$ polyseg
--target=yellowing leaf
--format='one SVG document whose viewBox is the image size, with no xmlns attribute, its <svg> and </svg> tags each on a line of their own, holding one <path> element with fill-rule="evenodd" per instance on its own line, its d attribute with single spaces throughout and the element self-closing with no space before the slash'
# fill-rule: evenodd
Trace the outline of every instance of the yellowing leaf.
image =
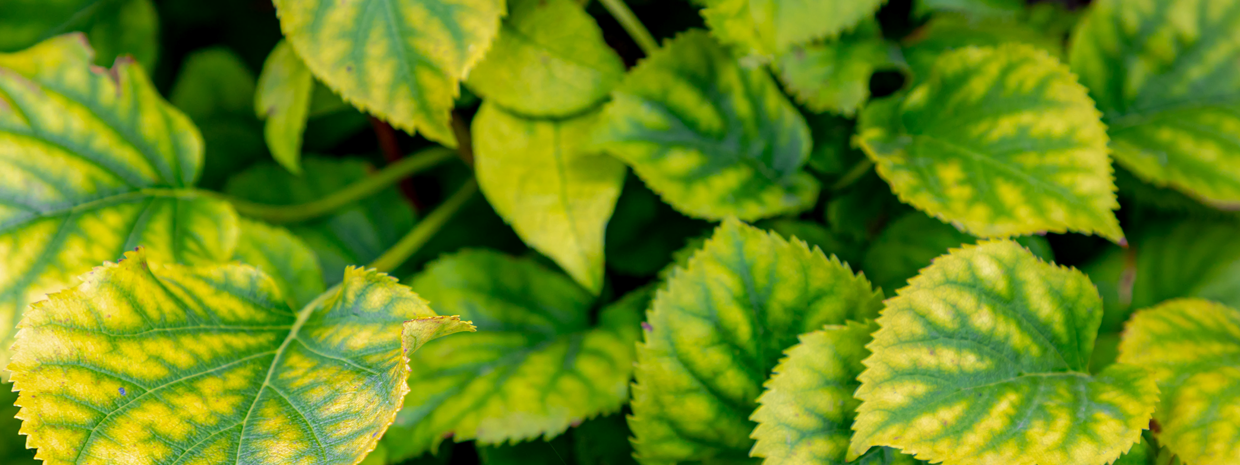
<svg viewBox="0 0 1240 465">
<path fill-rule="evenodd" d="M 1126 327 L 1120 347 L 1119 363 L 1128 363 L 1151 369 L 1158 381 L 1162 397 L 1154 416 L 1162 429 L 1157 435 L 1159 443 L 1168 448 L 1188 464 L 1228 464 L 1240 457 L 1240 425 L 1235 420 L 1240 417 L 1240 311 L 1209 301 L 1198 299 L 1176 299 L 1142 311 L 1134 315 Z"/>
<path fill-rule="evenodd" d="M 316 463 L 356 464 L 372 449 L 395 415 L 406 392 L 407 354 L 417 348 L 409 342 L 409 334 L 445 334 L 473 329 L 458 319 L 436 316 L 420 298 L 382 273 L 350 268 L 343 283 L 298 311 L 289 308 L 273 281 L 254 268 L 240 265 L 194 267 L 149 263 L 141 251 L 127 253 L 123 261 L 97 268 L 78 286 L 35 304 L 23 320 L 10 367 L 21 407 L 22 430 L 45 464 L 158 464 L 193 459 L 205 464 Z"/>
<path fill-rule="evenodd" d="M 1070 53 L 1072 67 L 1097 102 L 1107 124 L 1116 160 L 1145 180 L 1160 186 L 1170 186 L 1214 205 L 1240 206 L 1240 141 L 1234 136 L 1240 129 L 1240 80 L 1233 78 L 1240 73 L 1240 50 L 1233 45 L 1240 39 L 1240 6 L 1230 0 L 1097 0 L 1075 32 Z"/>
<path fill-rule="evenodd" d="M 895 98 L 873 103 L 863 112 L 857 141 L 876 164 L 878 172 L 903 201 L 979 237 L 1001 237 L 1035 233 L 1073 231 L 1096 234 L 1119 243 L 1124 239 L 1113 210 L 1118 208 L 1106 145 L 1105 128 L 1085 91 L 1064 65 L 1045 53 L 1025 45 L 1007 44 L 994 48 L 968 48 L 942 54 L 929 77 L 900 100 Z"/>
<path fill-rule="evenodd" d="M 456 141 L 449 124 L 453 101 L 459 93 L 459 83 L 485 54 L 498 32 L 505 5 L 504 0 L 366 0 L 343 2 L 328 0 L 275 0 L 281 26 L 287 39 L 314 75 L 352 104 L 411 134 L 416 130 L 428 138 L 453 147 Z"/>
<path fill-rule="evenodd" d="M 746 54 L 761 56 L 776 56 L 786 52 L 794 46 L 815 40 L 835 36 L 873 15 L 885 0 L 706 0 L 702 15 L 714 34 L 723 42 L 737 46 Z"/>
<path fill-rule="evenodd" d="M 826 324 L 843 324 L 845 320 L 871 318 L 880 307 L 881 294 L 845 265 L 798 240 L 790 241 L 733 220 L 726 220 L 682 268 L 677 268 L 656 296 L 648 316 L 650 328 L 639 348 L 630 420 L 637 458 L 646 464 L 697 461 L 740 461 L 749 458 L 755 424 L 749 420 L 766 380 L 784 350 L 796 343 L 799 334 L 822 328 Z"/>
<path fill-rule="evenodd" d="M 395 422 L 409 433 L 393 440 L 407 444 L 413 455 L 436 450 L 446 438 L 486 445 L 521 442 L 543 436 L 546 440 L 561 434 L 573 423 L 618 410 L 628 397 L 628 385 L 634 357 L 634 344 L 639 337 L 641 314 L 649 300 L 649 291 L 637 290 L 599 312 L 597 326 L 589 325 L 592 297 L 566 277 L 527 259 L 514 259 L 492 251 L 468 250 L 432 262 L 423 273 L 414 278 L 412 287 L 444 312 L 457 312 L 475 322 L 482 331 L 468 338 L 450 339 L 433 345 L 413 355 L 409 389 L 420 396 L 416 402 L 411 397 Z"/>
<path fill-rule="evenodd" d="M 265 273 L 275 282 L 281 293 L 289 302 L 291 308 L 299 308 L 308 303 L 325 290 L 322 271 L 312 250 L 286 229 L 244 219 L 239 222 L 240 234 L 234 257 L 242 263 L 254 266 Z"/>
<path fill-rule="evenodd" d="M 1140 439 L 1159 394 L 1153 378 L 1140 368 L 1118 363 L 1090 376 L 1088 365 L 1102 315 L 1102 303 L 1095 288 L 1081 272 L 1044 263 L 1013 241 L 999 241 L 964 247 L 939 258 L 885 305 L 865 366 L 856 395 L 861 400 L 849 453 L 850 460 L 876 445 L 894 447 L 936 464 L 1017 465 L 1052 464 L 1099 465 L 1111 463 Z"/>
<path fill-rule="evenodd" d="M 309 112 L 314 82 L 312 75 L 287 41 L 280 41 L 272 51 L 265 62 L 258 81 L 254 105 L 258 116 L 267 120 L 264 132 L 268 147 L 276 161 L 294 173 L 301 173 L 300 165 L 302 138 Z"/>
<path fill-rule="evenodd" d="M 159 19 L 153 0 L 9 0 L 5 0 L 0 18 L 0 52 L 16 51 L 30 47 L 57 34 L 72 32 L 84 32 L 97 53 L 93 63 L 102 66 L 110 66 L 121 55 L 132 55 L 147 71 L 154 68 L 158 50 Z"/>
<path fill-rule="evenodd" d="M 803 170 L 812 143 L 806 123 L 763 68 L 744 69 L 722 47 L 701 30 L 680 34 L 630 71 L 604 112 L 595 142 L 630 165 L 648 186 L 673 207 L 690 216 L 719 220 L 733 215 L 747 221 L 801 211 L 813 206 L 820 187 L 815 179 Z"/>
<path fill-rule="evenodd" d="M 870 77 L 876 69 L 892 63 L 887 45 L 882 38 L 877 22 L 868 20 L 861 23 L 855 30 L 845 34 L 837 40 L 798 46 L 779 56 L 776 63 L 779 76 L 801 103 L 815 112 L 831 111 L 851 116 L 870 96 Z"/>
<path fill-rule="evenodd" d="M 147 247 L 152 259 L 167 263 L 214 263 L 231 259 L 236 241 L 236 217 L 230 205 L 187 189 L 198 176 L 202 160 L 202 138 L 187 118 L 161 98 L 140 67 L 130 60 L 120 60 L 112 70 L 91 68 L 92 53 L 80 33 L 53 38 L 20 53 L 0 54 L 0 363 L 7 364 L 12 330 L 27 305 L 48 293 L 75 284 L 76 275 L 139 245 Z"/>
<path fill-rule="evenodd" d="M 903 55 L 916 79 L 924 79 L 930 74 L 938 57 L 943 53 L 973 46 L 996 46 L 1007 43 L 1023 43 L 1045 51 L 1059 59 L 1064 54 L 1062 37 L 1057 37 L 1042 29 L 1015 19 L 1010 15 L 991 16 L 988 12 L 984 20 L 955 14 L 935 15 L 906 40 Z M 1023 0 L 1016 0 L 1016 12 L 1023 8 Z"/>
<path fill-rule="evenodd" d="M 476 170 L 480 188 L 496 212 L 508 222 L 527 244 L 550 257 L 591 293 L 598 294 L 603 288 L 604 256 L 604 233 L 623 186 L 626 169 L 622 163 L 610 157 L 585 151 L 585 141 L 598 116 L 597 112 L 567 120 L 549 121 L 524 119 L 506 112 L 488 101 L 482 107 L 473 122 Z"/>
<path fill-rule="evenodd" d="M 582 111 L 602 102 L 624 76 L 624 65 L 619 56 L 604 42 L 600 28 L 591 16 L 575 0 L 513 0 L 510 6 L 510 13 L 503 23 L 498 37 L 486 56 L 470 74 L 466 84 L 487 100 L 519 114 L 538 117 L 564 116 Z"/>
</svg>

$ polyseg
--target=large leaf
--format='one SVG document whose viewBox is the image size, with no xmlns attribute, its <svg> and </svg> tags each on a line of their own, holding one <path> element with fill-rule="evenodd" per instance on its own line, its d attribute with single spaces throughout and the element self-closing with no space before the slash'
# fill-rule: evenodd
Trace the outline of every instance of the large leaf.
<svg viewBox="0 0 1240 465">
<path fill-rule="evenodd" d="M 905 41 L 903 54 L 915 79 L 924 79 L 929 76 L 939 56 L 944 53 L 973 46 L 996 46 L 1007 43 L 1022 43 L 1041 49 L 1058 58 L 1062 58 L 1063 50 L 1062 38 L 1058 38 L 1025 22 L 1005 17 L 986 17 L 986 19 L 977 19 L 959 15 L 937 15 L 919 29 Z"/>
<path fill-rule="evenodd" d="M 487 55 L 470 74 L 467 83 L 470 88 L 489 101 L 522 115 L 546 117 L 567 115 L 583 111 L 603 101 L 624 76 L 624 64 L 616 53 L 604 42 L 601 30 L 592 17 L 575 0 L 513 0 L 498 37 Z"/>
<path fill-rule="evenodd" d="M 343 283 L 300 310 L 290 309 L 273 281 L 251 266 L 235 265 L 196 267 L 152 263 L 141 251 L 127 253 L 121 263 L 108 263 L 83 277 L 84 283 L 36 304 L 23 320 L 10 367 L 21 407 L 22 430 L 45 463 L 158 464 L 192 458 L 204 463 L 234 464 L 321 463 L 356 464 L 371 450 L 396 414 L 406 392 L 407 355 L 434 337 L 473 329 L 455 317 L 436 317 L 423 300 L 385 274 L 350 268 Z"/>
<path fill-rule="evenodd" d="M 169 95 L 169 101 L 188 116 L 201 131 L 204 141 L 204 150 L 202 172 L 198 185 L 207 188 L 217 188 L 223 185 L 228 176 L 267 156 L 263 141 L 261 122 L 256 117 L 253 110 L 256 79 L 241 57 L 231 50 L 223 47 L 212 47 L 198 50 L 186 56 Z"/>
<path fill-rule="evenodd" d="M 701 14 L 713 32 L 722 42 L 737 46 L 745 54 L 770 57 L 782 54 L 794 46 L 816 40 L 835 36 L 859 23 L 863 19 L 873 15 L 885 0 L 704 0 L 706 7 Z"/>
<path fill-rule="evenodd" d="M 531 120 L 512 115 L 491 102 L 483 104 L 473 122 L 476 171 L 480 188 L 497 213 L 506 220 L 528 245 L 550 257 L 591 293 L 598 294 L 603 288 L 604 255 L 604 233 L 624 184 L 626 169 L 622 163 L 610 157 L 592 152 L 585 147 L 589 133 L 598 116 L 597 112 L 565 120 Z"/>
<path fill-rule="evenodd" d="M 70 32 L 84 32 L 97 53 L 93 63 L 102 66 L 111 66 L 116 58 L 122 55 L 131 55 L 148 70 L 153 69 L 157 57 L 159 20 L 153 0 L 6 0 L 3 5 L 3 13 L 0 17 L 0 51 L 17 51 L 34 45 L 53 36 Z"/>
<path fill-rule="evenodd" d="M 597 326 L 590 326 L 591 296 L 568 278 L 527 259 L 515 259 L 490 251 L 465 251 L 435 261 L 413 280 L 412 287 L 444 312 L 458 312 L 476 323 L 482 331 L 475 337 L 447 340 L 415 355 L 409 386 L 420 398 L 404 407 L 395 424 L 413 429 L 405 439 L 417 452 L 434 451 L 449 435 L 456 441 L 474 440 L 482 446 L 560 435 L 572 424 L 602 414 L 618 411 L 628 396 L 628 387 L 642 312 L 649 300 L 649 291 L 636 291 L 600 311 Z"/>
<path fill-rule="evenodd" d="M 280 292 L 289 302 L 291 308 L 300 308 L 325 291 L 322 272 L 314 252 L 299 239 L 286 229 L 244 219 L 239 222 L 240 234 L 234 257 L 239 261 L 255 267 L 272 278 Z"/>
<path fill-rule="evenodd" d="M 699 218 L 718 219 L 733 216 L 748 220 L 801 211 L 811 207 L 817 198 L 819 184 L 802 169 L 812 145 L 806 121 L 784 97 L 765 69 L 744 69 L 706 33 L 694 30 L 675 37 L 629 72 L 603 115 L 596 142 L 629 164 L 648 186 L 679 211 Z"/>
<path fill-rule="evenodd" d="M 733 220 L 726 220 L 684 266 L 673 271 L 664 289 L 658 292 L 648 316 L 650 327 L 639 349 L 630 421 L 636 454 L 644 464 L 703 460 L 746 461 L 754 441 L 749 437 L 755 426 L 749 419 L 764 384 L 785 349 L 797 343 L 797 335 L 821 328 L 826 324 L 842 324 L 847 319 L 872 318 L 880 306 L 881 293 L 874 291 L 863 277 L 857 276 L 845 265 L 798 241 L 791 242 Z"/>
<path fill-rule="evenodd" d="M 867 20 L 837 40 L 798 46 L 779 56 L 776 63 L 780 77 L 802 104 L 816 112 L 831 111 L 851 116 L 870 97 L 870 78 L 875 70 L 893 63 L 876 21 Z"/>
<path fill-rule="evenodd" d="M 1055 464 L 1099 465 L 1110 463 L 1137 442 L 1151 415 L 1159 392 L 1152 377 L 1139 367 L 1114 364 L 1097 375 L 1089 375 L 1088 364 L 1102 315 L 1102 303 L 1094 287 L 1081 272 L 1044 263 L 1013 241 L 998 241 L 958 249 L 934 262 L 895 297 L 887 301 L 874 337 L 856 395 L 861 401 L 848 458 L 857 457 L 874 445 L 895 447 L 934 463 L 1016 465 Z"/>
<path fill-rule="evenodd" d="M 505 0 L 365 0 L 346 2 L 323 0 L 275 0 L 281 26 L 289 42 L 312 72 L 347 101 L 409 133 L 417 130 L 430 139 L 453 147 L 456 141 L 449 124 L 454 100 L 459 93 L 459 83 L 487 51 L 498 32 Z"/>
<path fill-rule="evenodd" d="M 1143 179 L 1158 185 L 1168 185 L 1214 204 L 1240 206 L 1240 140 L 1234 136 L 1240 126 L 1240 82 L 1233 77 L 1240 73 L 1240 50 L 1233 45 L 1240 39 L 1240 5 L 1230 0 L 1099 0 L 1074 34 L 1070 62 L 1104 114 L 1116 159 Z"/>
<path fill-rule="evenodd" d="M 903 201 L 980 237 L 1010 236 L 1044 232 L 1075 231 L 1096 234 L 1120 243 L 1124 236 L 1112 211 L 1118 207 L 1107 154 L 1105 129 L 1090 99 L 1066 67 L 1045 53 L 1025 45 L 1008 44 L 993 48 L 968 48 L 942 54 L 928 79 L 910 91 L 903 100 L 893 98 L 869 105 L 863 115 L 857 141 L 877 165 L 877 170 Z"/>
<path fill-rule="evenodd" d="M 264 134 L 268 146 L 275 160 L 294 173 L 300 173 L 302 139 L 309 113 L 315 82 L 309 70 L 297 55 L 287 41 L 280 41 L 267 57 L 258 81 L 254 104 L 257 115 L 266 120 Z"/>
<path fill-rule="evenodd" d="M 1137 313 L 1126 327 L 1120 349 L 1120 362 L 1133 364 L 1152 370 L 1158 381 L 1161 397 L 1155 417 L 1162 429 L 1157 435 L 1159 443 L 1167 447 L 1188 464 L 1232 464 L 1240 455 L 1240 425 L 1235 421 L 1240 412 L 1240 310 L 1200 299 L 1177 299 Z"/>
<path fill-rule="evenodd" d="M 91 67 L 91 52 L 78 33 L 52 39 L 20 53 L 0 54 L 0 363 L 7 362 L 13 326 L 29 303 L 43 298 L 45 293 L 76 284 L 75 276 L 138 245 L 147 246 L 153 260 L 168 263 L 208 263 L 230 260 L 236 240 L 236 215 L 226 202 L 205 198 L 187 188 L 198 175 L 202 154 L 202 138 L 186 117 L 163 101 L 136 63 L 122 59 L 111 71 Z"/>
</svg>

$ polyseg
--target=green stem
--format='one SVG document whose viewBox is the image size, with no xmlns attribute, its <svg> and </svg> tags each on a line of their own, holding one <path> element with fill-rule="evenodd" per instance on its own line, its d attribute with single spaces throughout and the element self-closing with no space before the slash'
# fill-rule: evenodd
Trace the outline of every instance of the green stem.
<svg viewBox="0 0 1240 465">
<path fill-rule="evenodd" d="M 872 160 L 867 157 L 854 165 L 831 186 L 831 190 L 837 192 L 847 188 L 853 184 L 870 171 L 873 166 Z"/>
<path fill-rule="evenodd" d="M 637 18 L 629 7 L 625 4 L 623 0 L 599 0 L 616 20 L 617 20 L 643 51 L 648 56 L 660 47 L 657 42 L 646 28 Z"/>
<path fill-rule="evenodd" d="M 477 190 L 477 182 L 471 178 L 438 207 L 431 211 L 427 216 L 420 220 L 412 230 L 368 266 L 382 272 L 390 272 L 402 264 L 415 253 L 447 223 L 473 195 Z"/>
<path fill-rule="evenodd" d="M 433 147 L 390 164 L 377 172 L 342 189 L 317 200 L 299 205 L 271 205 L 257 203 L 231 197 L 225 197 L 241 215 L 260 219 L 274 224 L 302 222 L 329 214 L 347 205 L 375 194 L 409 176 L 426 170 L 454 157 L 455 153 L 449 149 L 441 147 Z"/>
</svg>

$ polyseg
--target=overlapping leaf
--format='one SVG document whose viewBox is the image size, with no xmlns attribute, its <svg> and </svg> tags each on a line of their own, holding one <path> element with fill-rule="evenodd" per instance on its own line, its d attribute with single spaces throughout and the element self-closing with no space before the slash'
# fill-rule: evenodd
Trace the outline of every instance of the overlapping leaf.
<svg viewBox="0 0 1240 465">
<path fill-rule="evenodd" d="M 1230 0 L 1097 0 L 1074 35 L 1070 62 L 1104 114 L 1116 159 L 1142 178 L 1157 185 L 1168 185 L 1216 205 L 1240 205 L 1240 141 L 1234 135 L 1240 127 L 1240 82 L 1233 78 L 1240 73 L 1240 49 L 1234 45 L 1240 38 L 1240 5 Z"/>
<path fill-rule="evenodd" d="M 805 122 L 764 69 L 743 69 L 724 49 L 702 31 L 689 31 L 676 37 L 629 72 L 605 111 L 595 142 L 630 165 L 649 187 L 673 207 L 690 216 L 716 220 L 731 216 L 749 220 L 805 210 L 817 199 L 818 183 L 803 170 L 812 142 Z"/>
<path fill-rule="evenodd" d="M 1080 272 L 1046 264 L 1012 241 L 1000 241 L 968 246 L 938 259 L 895 298 L 887 301 L 862 374 L 856 396 L 861 399 L 848 458 L 857 457 L 874 445 L 893 446 L 924 460 L 947 465 L 962 464 L 1028 465 L 1050 463 L 1100 465 L 1112 462 L 1139 440 L 1141 430 L 1147 426 L 1159 392 L 1153 379 L 1140 367 L 1118 364 L 1090 376 L 1088 364 L 1102 315 L 1101 300 L 1088 279 Z"/>
<path fill-rule="evenodd" d="M 724 461 L 746 460 L 754 441 L 749 437 L 755 426 L 750 419 L 767 378 L 784 350 L 796 343 L 797 335 L 850 319 L 872 318 L 880 305 L 881 294 L 873 290 L 864 278 L 853 274 L 848 267 L 797 240 L 792 242 L 733 220 L 726 220 L 684 267 L 672 272 L 665 288 L 658 292 L 648 317 L 651 328 L 639 348 L 630 422 L 637 457 L 644 463 L 666 463 L 707 460 Z"/>
<path fill-rule="evenodd" d="M 924 79 L 929 76 L 938 57 L 943 53 L 973 46 L 996 46 L 1007 43 L 1021 43 L 1038 48 L 1058 58 L 1062 58 L 1063 52 L 1062 39 L 1023 21 L 1012 19 L 1010 15 L 986 16 L 985 20 L 959 15 L 939 15 L 933 17 L 914 34 L 905 41 L 903 54 L 915 79 Z M 1015 3 L 1024 3 L 1019 0 Z"/>
<path fill-rule="evenodd" d="M 314 252 L 299 239 L 286 229 L 244 219 L 239 222 L 240 232 L 234 257 L 239 261 L 257 268 L 273 280 L 280 292 L 290 303 L 290 308 L 300 308 L 325 291 L 323 275 Z"/>
<path fill-rule="evenodd" d="M 297 55 L 287 41 L 280 41 L 268 56 L 258 81 L 254 104 L 258 117 L 266 119 L 264 135 L 273 156 L 279 163 L 295 173 L 300 173 L 302 139 L 309 111 L 315 82 L 309 70 Z"/>
<path fill-rule="evenodd" d="M 1120 362 L 1142 366 L 1154 371 L 1162 397 L 1154 416 L 1161 428 L 1157 440 L 1189 464 L 1222 464 L 1234 462 L 1240 455 L 1240 427 L 1235 420 L 1240 413 L 1240 310 L 1199 299 L 1176 299 L 1137 313 L 1126 327 L 1120 349 Z"/>
<path fill-rule="evenodd" d="M 869 105 L 863 115 L 857 140 L 901 199 L 924 211 L 980 237 L 1008 236 L 1044 232 L 1075 231 L 1096 234 L 1119 243 L 1124 237 L 1112 210 L 1118 208 L 1106 145 L 1105 129 L 1091 101 L 1067 68 L 1045 53 L 1024 45 L 1008 44 L 993 48 L 968 48 L 941 55 L 927 80 L 910 91 L 904 99 L 890 99 Z"/>
<path fill-rule="evenodd" d="M 80 285 L 35 304 L 23 320 L 10 367 L 21 407 L 22 430 L 45 463 L 140 464 L 169 463 L 193 459 L 202 463 L 240 464 L 327 463 L 354 464 L 361 461 L 393 419 L 406 392 L 407 355 L 434 337 L 473 329 L 455 317 L 437 317 L 418 296 L 381 273 L 350 268 L 343 283 L 297 312 L 289 307 L 273 281 L 254 268 L 241 265 L 194 267 L 153 263 L 140 251 L 127 253 L 123 261 L 97 268 Z"/>
<path fill-rule="evenodd" d="M 628 397 L 628 385 L 634 357 L 633 347 L 639 336 L 641 315 L 649 300 L 649 291 L 638 290 L 600 311 L 597 326 L 591 327 L 588 315 L 593 298 L 569 279 L 528 259 L 515 259 L 490 251 L 465 251 L 435 261 L 413 280 L 412 287 L 445 312 L 458 312 L 478 325 L 481 331 L 471 337 L 444 341 L 413 355 L 409 387 L 419 398 L 410 400 L 398 416 L 395 424 L 412 430 L 403 440 L 417 452 L 435 451 L 448 436 L 457 441 L 475 440 L 482 446 L 557 436 L 572 424 L 594 416 L 617 411 Z"/>
<path fill-rule="evenodd" d="M 586 147 L 589 132 L 598 117 L 597 112 L 566 120 L 551 121 L 523 119 L 487 101 L 474 118 L 476 173 L 481 190 L 499 215 L 509 222 L 527 244 L 550 257 L 591 293 L 597 294 L 602 290 L 604 265 L 604 233 L 624 183 L 625 166 L 613 158 L 589 151 Z"/>
<path fill-rule="evenodd" d="M 505 0 L 366 0 L 350 2 L 323 0 L 275 0 L 281 25 L 287 39 L 314 75 L 340 94 L 345 100 L 407 132 L 417 131 L 430 139 L 454 147 L 456 140 L 449 126 L 453 101 L 459 93 L 459 83 L 487 51 L 498 32 L 505 5 Z"/>
<path fill-rule="evenodd" d="M 85 33 L 96 52 L 94 63 L 101 66 L 111 66 L 117 57 L 129 54 L 148 70 L 153 69 L 157 57 L 158 47 L 159 18 L 152 0 L 7 0 L 3 6 L 4 14 L 0 16 L 0 51 L 18 51 L 32 46 L 55 35 L 75 31 Z"/>
<path fill-rule="evenodd" d="M 831 111 L 851 116 L 870 96 L 870 78 L 874 71 L 891 63 L 888 48 L 875 21 L 867 20 L 858 25 L 855 30 L 842 35 L 838 40 L 808 44 L 795 47 L 778 57 L 776 65 L 780 77 L 802 104 L 816 112 Z"/>
<path fill-rule="evenodd" d="M 263 141 L 261 122 L 254 116 L 253 105 L 255 90 L 255 78 L 241 57 L 225 47 L 213 47 L 198 50 L 186 56 L 169 95 L 169 101 L 188 116 L 201 131 L 204 143 L 202 170 L 198 186 L 216 189 L 223 185 L 228 176 L 261 159 L 268 157 Z"/>
<path fill-rule="evenodd" d="M 794 46 L 815 40 L 835 36 L 849 29 L 873 14 L 886 0 L 705 0 L 702 15 L 714 34 L 722 42 L 738 46 L 743 53 L 759 56 L 779 56 Z"/>
</svg>

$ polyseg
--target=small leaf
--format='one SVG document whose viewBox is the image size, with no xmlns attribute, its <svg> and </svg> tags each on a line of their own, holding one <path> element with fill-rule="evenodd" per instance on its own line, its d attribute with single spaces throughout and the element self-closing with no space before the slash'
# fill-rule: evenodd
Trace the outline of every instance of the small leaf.
<svg viewBox="0 0 1240 465">
<path fill-rule="evenodd" d="M 993 48 L 968 48 L 941 55 L 928 79 L 910 91 L 902 101 L 894 98 L 870 104 L 863 114 L 857 141 L 877 165 L 877 170 L 903 201 L 979 237 L 1000 237 L 1045 232 L 1074 231 L 1095 234 L 1120 243 L 1124 235 L 1112 210 L 1118 208 L 1106 147 L 1107 137 L 1094 106 L 1067 68 L 1045 53 L 1025 45 L 1008 44 Z"/>
<path fill-rule="evenodd" d="M 258 117 L 266 120 L 264 133 L 267 144 L 274 158 L 293 173 L 300 173 L 301 147 L 315 82 L 309 70 L 285 40 L 275 46 L 266 60 L 258 81 L 254 104 Z"/>
<path fill-rule="evenodd" d="M 470 74 L 467 83 L 471 89 L 489 101 L 522 115 L 540 117 L 561 117 L 583 111 L 602 102 L 623 77 L 625 69 L 620 57 L 604 42 L 601 29 L 592 17 L 575 0 L 511 0 L 509 15 L 502 25 L 498 37 L 486 56 Z"/>
<path fill-rule="evenodd" d="M 489 202 L 527 244 L 550 257 L 581 285 L 596 295 L 602 290 L 604 266 L 604 233 L 620 195 L 626 173 L 625 165 L 613 158 L 590 152 L 585 148 L 586 139 L 598 116 L 597 112 L 565 120 L 531 120 L 510 114 L 489 101 L 484 103 L 473 121 L 476 171 L 479 186 Z"/>
<path fill-rule="evenodd" d="M 793 46 L 836 36 L 874 14 L 886 0 L 706 0 L 702 15 L 716 37 L 722 42 L 738 46 L 744 54 L 759 56 L 778 56 L 790 50 Z"/>
<path fill-rule="evenodd" d="M 159 19 L 153 0 L 113 0 L 102 4 L 97 0 L 6 0 L 3 7 L 5 13 L 0 16 L 0 51 L 18 51 L 32 46 L 55 35 L 70 32 L 84 32 L 89 42 L 97 52 L 93 62 L 100 66 L 111 66 L 118 57 L 131 54 L 148 72 L 153 69 L 158 55 Z"/>
<path fill-rule="evenodd" d="M 1178 299 L 1138 312 L 1126 326 L 1120 348 L 1119 362 L 1132 364 L 1150 369 L 1157 379 L 1162 397 L 1154 416 L 1161 428 L 1157 435 L 1158 441 L 1189 464 L 1217 464 L 1232 463 L 1240 453 L 1240 431 L 1235 420 L 1240 413 L 1240 310 L 1199 299 Z"/>
<path fill-rule="evenodd" d="M 962 464 L 1011 465 L 1055 464 L 1100 465 L 1112 462 L 1140 439 L 1140 431 L 1147 426 L 1159 392 L 1153 380 L 1142 368 L 1122 364 L 1110 366 L 1097 375 L 1089 375 L 1088 364 L 1102 315 L 1101 300 L 1090 282 L 1081 272 L 1044 263 L 1013 241 L 999 241 L 964 247 L 936 260 L 894 298 L 887 301 L 874 336 L 856 397 L 861 399 L 848 458 L 852 459 L 876 445 L 898 448 L 923 460 L 948 465 Z"/>
<path fill-rule="evenodd" d="M 796 47 L 778 57 L 776 63 L 780 78 L 801 103 L 814 112 L 830 111 L 850 116 L 870 97 L 870 79 L 874 71 L 892 64 L 887 46 L 875 21 L 869 20 L 862 22 L 856 29 L 833 41 L 814 43 Z"/>
<path fill-rule="evenodd" d="M 255 268 L 239 265 L 195 267 L 149 263 L 143 251 L 128 252 L 123 261 L 97 268 L 79 285 L 33 305 L 22 323 L 11 368 L 21 408 L 22 430 L 45 463 L 151 464 L 167 463 L 190 457 L 215 463 L 359 463 L 394 418 L 407 389 L 409 347 L 402 347 L 402 334 L 440 322 L 423 300 L 384 274 L 350 267 L 342 284 L 297 312 L 288 307 L 274 282 Z M 472 329 L 459 321 L 452 326 L 458 331 Z"/>
<path fill-rule="evenodd" d="M 419 395 L 417 402 L 409 402 L 397 417 L 396 424 L 413 432 L 402 438 L 418 454 L 436 450 L 448 436 L 459 442 L 474 440 L 480 445 L 495 445 L 558 436 L 572 424 L 602 414 L 618 411 L 628 396 L 628 385 L 641 318 L 649 298 L 649 291 L 636 291 L 601 311 L 598 326 L 589 326 L 589 312 L 593 298 L 569 279 L 528 259 L 515 259 L 490 251 L 474 250 L 447 256 L 429 264 L 425 271 L 413 279 L 412 287 L 445 312 L 458 312 L 475 321 L 482 332 L 469 338 L 452 339 L 437 343 L 414 355 L 409 389 Z"/>
<path fill-rule="evenodd" d="M 763 69 L 744 69 L 703 31 L 689 31 L 678 36 L 630 71 L 606 108 L 595 142 L 630 165 L 643 181 L 673 207 L 690 216 L 715 220 L 731 216 L 752 220 L 810 209 L 816 200 L 820 185 L 801 169 L 809 154 L 811 142 L 807 124 Z"/>
<path fill-rule="evenodd" d="M 244 219 L 239 222 L 240 234 L 234 258 L 243 263 L 256 267 L 272 278 L 280 292 L 289 302 L 291 308 L 300 308 L 325 291 L 325 287 L 321 270 L 313 251 L 286 229 L 254 221 Z"/>
<path fill-rule="evenodd" d="M 263 141 L 262 125 L 252 111 L 255 91 L 255 78 L 241 57 L 226 47 L 211 47 L 198 50 L 186 56 L 169 95 L 169 101 L 188 116 L 201 131 L 204 142 L 204 149 L 202 173 L 198 185 L 202 187 L 217 188 L 232 174 L 257 161 L 268 157 Z"/>
<path fill-rule="evenodd" d="M 411 134 L 416 130 L 432 140 L 455 148 L 456 140 L 449 125 L 454 100 L 459 94 L 459 83 L 485 54 L 499 31 L 500 18 L 504 13 L 504 0 L 366 0 L 350 2 L 285 0 L 274 0 L 282 30 L 294 49 L 314 75 L 352 104 Z"/>
<path fill-rule="evenodd" d="M 630 421 L 636 454 L 641 463 L 665 463 L 704 460 L 746 460 L 753 445 L 750 435 L 756 425 L 749 420 L 766 380 L 783 350 L 795 344 L 797 335 L 846 320 L 871 318 L 880 307 L 881 295 L 846 266 L 799 241 L 790 242 L 772 233 L 764 232 L 734 220 L 726 220 L 684 266 L 673 271 L 664 289 L 658 292 L 648 316 L 650 328 L 645 334 L 645 342 L 639 346 Z"/>
<path fill-rule="evenodd" d="M 1233 135 L 1240 126 L 1240 82 L 1232 77 L 1240 73 L 1240 51 L 1232 45 L 1240 38 L 1240 6 L 1231 0 L 1097 0 L 1072 37 L 1071 65 L 1098 104 L 1108 128 L 1116 160 L 1142 178 L 1159 186 L 1170 186 L 1215 205 L 1240 207 L 1240 143 Z"/>
</svg>

